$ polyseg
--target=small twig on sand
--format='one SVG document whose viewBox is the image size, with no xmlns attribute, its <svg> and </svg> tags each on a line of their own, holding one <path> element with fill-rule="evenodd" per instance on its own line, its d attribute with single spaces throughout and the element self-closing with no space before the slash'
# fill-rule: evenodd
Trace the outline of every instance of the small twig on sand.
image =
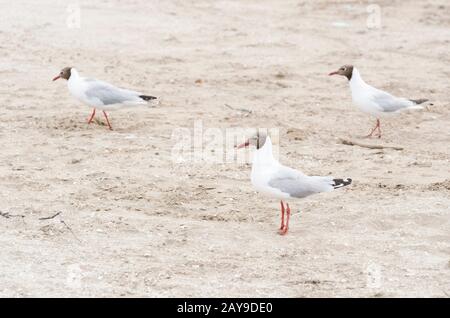
<svg viewBox="0 0 450 318">
<path fill-rule="evenodd" d="M 0 216 L 4 217 L 5 218 L 9 218 L 10 216 L 10 214 L 6 212 L 5 213 L 1 212 L 0 212 Z"/>
<path fill-rule="evenodd" d="M 341 138 L 340 137 L 339 142 L 345 145 L 356 146 L 358 146 L 371 149 L 387 149 L 402 150 L 405 148 L 397 146 L 377 145 L 373 145 L 361 143 L 354 141 L 343 139 Z"/>
<path fill-rule="evenodd" d="M 204 190 L 213 190 L 217 188 L 214 187 L 208 187 L 203 185 L 199 185 L 198 188 Z"/>
<path fill-rule="evenodd" d="M 60 211 L 53 215 L 52 216 L 39 218 L 39 220 L 47 220 L 52 219 L 61 214 L 62 212 Z"/>
<path fill-rule="evenodd" d="M 65 225 L 65 226 L 72 234 L 80 243 L 82 243 L 80 239 L 76 236 L 70 227 L 62 220 L 60 220 L 61 223 Z"/>
<path fill-rule="evenodd" d="M 232 110 L 238 111 L 245 112 L 249 114 L 253 113 L 252 112 L 252 110 L 250 110 L 242 108 L 235 108 L 227 104 L 225 104 L 223 105 Z"/>
<path fill-rule="evenodd" d="M 61 219 L 60 221 L 71 233 L 75 238 L 77 240 L 81 243 L 81 240 L 77 237 L 73 231 L 67 224 L 64 220 Z M 62 213 L 61 211 L 60 211 L 55 214 L 51 216 L 47 217 L 39 218 L 39 220 L 48 220 L 53 219 Z"/>
<path fill-rule="evenodd" d="M 26 216 L 22 215 L 13 215 L 7 212 L 1 212 L 0 210 L 0 216 L 1 216 L 5 218 L 19 217 L 23 218 Z"/>
</svg>

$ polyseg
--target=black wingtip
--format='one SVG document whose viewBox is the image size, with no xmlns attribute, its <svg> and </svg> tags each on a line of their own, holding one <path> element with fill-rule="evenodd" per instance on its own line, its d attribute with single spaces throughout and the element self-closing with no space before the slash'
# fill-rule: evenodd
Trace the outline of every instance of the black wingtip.
<svg viewBox="0 0 450 318">
<path fill-rule="evenodd" d="M 145 95 L 139 95 L 139 97 L 143 99 L 145 101 L 147 101 L 157 99 L 157 97 Z"/>
<path fill-rule="evenodd" d="M 333 179 L 333 186 L 335 189 L 349 185 L 352 183 L 352 179 L 351 178 L 348 178 L 344 179 Z"/>
</svg>

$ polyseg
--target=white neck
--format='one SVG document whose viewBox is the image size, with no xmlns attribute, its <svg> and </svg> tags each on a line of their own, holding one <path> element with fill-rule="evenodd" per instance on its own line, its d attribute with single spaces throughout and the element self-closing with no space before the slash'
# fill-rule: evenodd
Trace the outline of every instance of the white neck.
<svg viewBox="0 0 450 318">
<path fill-rule="evenodd" d="M 361 95 L 365 95 L 365 93 L 370 87 L 371 86 L 366 83 L 365 83 L 361 76 L 359 72 L 355 67 L 353 71 L 351 79 L 349 82 L 350 88 L 352 93 L 352 97 L 354 101 Z"/>
<path fill-rule="evenodd" d="M 73 88 L 78 86 L 82 79 L 79 74 L 77 70 L 75 68 L 71 68 L 71 74 L 68 81 L 67 80 L 67 84 L 70 90 L 71 86 Z"/>
<path fill-rule="evenodd" d="M 75 79 L 80 77 L 78 72 L 75 68 L 71 68 L 71 75 L 69 79 L 72 79 L 72 77 Z"/>
<path fill-rule="evenodd" d="M 354 86 L 357 85 L 362 86 L 367 85 L 362 78 L 357 68 L 355 66 L 353 69 L 352 76 L 349 82 L 350 82 L 350 86 Z"/>
<path fill-rule="evenodd" d="M 265 186 L 270 179 L 273 173 L 274 173 L 279 169 L 280 163 L 273 157 L 272 148 L 272 144 L 271 139 L 267 136 L 265 143 L 261 148 L 256 150 L 253 156 L 252 168 L 251 175 L 251 181 L 253 185 L 257 188 L 265 187 Z"/>
<path fill-rule="evenodd" d="M 277 163 L 276 159 L 273 157 L 272 148 L 272 144 L 271 140 L 269 136 L 267 136 L 264 145 L 254 153 L 253 161 L 253 165 L 270 164 Z"/>
</svg>

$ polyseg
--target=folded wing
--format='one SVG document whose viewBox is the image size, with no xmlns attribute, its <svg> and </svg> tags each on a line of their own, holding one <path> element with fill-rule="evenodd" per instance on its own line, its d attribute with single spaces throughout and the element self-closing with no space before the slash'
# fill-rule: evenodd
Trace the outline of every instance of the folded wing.
<svg viewBox="0 0 450 318">
<path fill-rule="evenodd" d="M 129 90 L 116 87 L 108 83 L 96 80 L 91 80 L 87 82 L 88 87 L 85 92 L 88 99 L 92 100 L 96 100 L 104 105 L 123 104 L 143 104 L 146 102 L 138 95 L 142 95 L 141 93 Z"/>
<path fill-rule="evenodd" d="M 408 108 L 413 107 L 422 108 L 409 99 L 396 97 L 386 92 L 372 87 L 370 98 L 380 109 L 383 112 L 396 112 Z"/>
<path fill-rule="evenodd" d="M 302 198 L 316 193 L 332 191 L 334 188 L 334 184 L 333 177 L 307 176 L 297 170 L 288 167 L 282 166 L 276 174 L 272 177 L 268 183 L 270 187 L 277 189 L 284 193 L 288 193 L 291 197 Z"/>
</svg>

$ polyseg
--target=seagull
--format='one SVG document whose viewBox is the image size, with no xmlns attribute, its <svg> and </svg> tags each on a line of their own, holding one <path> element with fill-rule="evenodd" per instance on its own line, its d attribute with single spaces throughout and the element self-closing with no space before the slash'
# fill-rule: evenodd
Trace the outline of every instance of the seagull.
<svg viewBox="0 0 450 318">
<path fill-rule="evenodd" d="M 67 80 L 69 90 L 73 96 L 86 105 L 93 107 L 92 113 L 88 121 L 88 125 L 92 122 L 97 108 L 102 110 L 107 122 L 109 129 L 112 130 L 112 128 L 105 110 L 111 110 L 145 104 L 149 101 L 155 99 L 157 97 L 145 95 L 141 93 L 116 87 L 108 83 L 94 79 L 81 77 L 76 69 L 72 67 L 66 67 L 61 70 L 61 72 L 52 80 L 55 81 L 61 78 Z"/>
<path fill-rule="evenodd" d="M 373 87 L 364 82 L 357 68 L 351 65 L 344 65 L 334 72 L 329 73 L 330 76 L 335 75 L 341 75 L 346 77 L 349 81 L 353 103 L 363 111 L 375 117 L 376 117 L 376 125 L 366 137 L 371 137 L 378 128 L 378 138 L 381 138 L 380 117 L 389 114 L 394 114 L 407 109 L 423 109 L 423 107 L 419 105 L 429 100 L 427 99 L 409 99 L 396 97 L 386 92 Z"/>
<path fill-rule="evenodd" d="M 289 227 L 289 222 L 291 211 L 288 203 L 286 201 L 286 223 L 285 220 L 285 210 L 284 201 L 297 198 L 303 198 L 313 194 L 324 192 L 328 192 L 351 184 L 352 179 L 348 178 L 342 179 L 336 179 L 330 176 L 308 176 L 299 171 L 280 164 L 273 156 L 271 139 L 266 133 L 258 132 L 247 140 L 242 144 L 235 147 L 242 148 L 252 145 L 257 148 L 252 161 L 251 180 L 252 184 L 256 190 L 266 196 L 274 198 L 280 199 L 281 211 L 281 223 L 279 233 L 281 235 L 287 234 Z"/>
</svg>

